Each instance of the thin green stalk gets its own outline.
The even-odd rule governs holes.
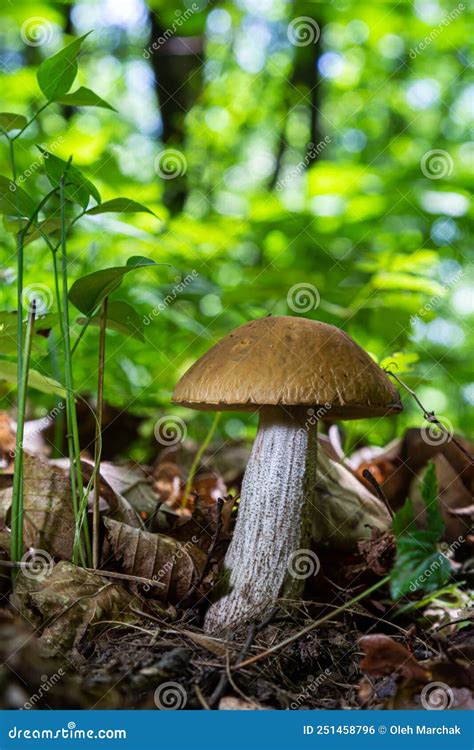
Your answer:
[[[80,446],[74,395],[71,351],[68,297],[68,283],[65,208],[64,174],[60,180],[60,208],[61,230],[61,261],[62,283],[62,334],[65,365],[66,406],[68,429],[68,442],[71,449],[70,459],[72,469],[75,461],[77,495],[73,492],[73,507],[76,525],[79,525],[78,531],[80,536],[82,525],[82,519],[78,511],[84,494],[84,490],[80,459]],[[88,526],[86,522],[83,527],[83,534],[87,560],[90,561],[92,553]],[[77,563],[81,545],[75,545],[73,555],[73,562]]]
[[[54,421],[54,430],[53,441],[52,458],[58,458],[62,456],[61,449],[63,444],[65,433],[65,415],[64,411],[65,403],[63,399],[55,402],[54,409],[59,408],[59,412],[56,413]],[[63,378],[58,359],[57,348],[57,339],[55,330],[53,328],[48,335],[48,349],[52,375],[58,382],[62,382]]]
[[[99,350],[98,386],[97,391],[96,424],[95,454],[94,456],[95,474],[93,498],[93,568],[98,569],[100,556],[99,551],[100,515],[99,509],[100,497],[100,471],[101,449],[102,420],[103,404],[105,361],[106,328],[108,301],[108,297],[105,297],[101,306]]]
[[[215,416],[207,435],[196,454],[192,463],[185,487],[181,505],[183,509],[186,508],[195,475],[202,457],[210,442],[221,418],[221,412],[216,412]]]
[[[15,459],[14,469],[11,520],[11,559],[19,562],[23,553],[23,442],[29,367],[36,308],[36,304],[33,299],[28,316],[23,356],[24,356],[22,374],[19,386],[18,397],[18,410]]]
[[[11,138],[12,143],[24,133],[24,132],[38,117],[52,102],[48,101],[37,110],[37,111],[27,123],[15,136]]]

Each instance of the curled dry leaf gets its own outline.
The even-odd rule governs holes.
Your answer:
[[[178,601],[190,591],[194,578],[201,574],[205,561],[205,554],[191,542],[182,544],[164,534],[155,534],[136,529],[111,519],[104,519],[109,541],[116,558],[122,562],[125,573],[163,582],[164,589],[152,589],[152,593],[162,600]]]
[[[63,655],[71,649],[76,653],[82,639],[90,626],[105,620],[115,619],[119,622],[126,622],[136,618],[128,608],[134,599],[122,586],[76,566],[69,562],[63,561],[34,577],[21,571],[16,581],[15,595],[20,605],[21,614],[41,632],[39,643],[42,655],[47,656]]]
[[[0,415],[0,468],[3,470],[11,470],[12,467],[16,441],[15,436],[15,429],[12,421],[8,414],[2,412]]]
[[[378,575],[384,576],[392,569],[395,556],[395,540],[392,531],[381,532],[373,528],[371,539],[358,541],[358,546],[359,550],[365,561],[368,568]]]
[[[29,454],[25,453],[24,458],[24,540],[25,548],[33,547],[40,550],[47,550],[50,555],[62,559],[71,559],[75,528],[69,475],[67,471]],[[11,505],[12,489],[8,487],[0,491],[0,520],[9,525],[9,517]]]
[[[426,668],[421,665],[407,648],[390,637],[383,634],[365,635],[359,639],[359,645],[363,648],[365,655],[361,662],[360,666],[363,671],[374,676],[382,676],[396,672],[406,677],[411,677],[417,680],[425,681],[428,674]]]

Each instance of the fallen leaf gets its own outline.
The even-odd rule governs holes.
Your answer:
[[[19,603],[20,613],[42,633],[39,639],[42,655],[47,656],[63,655],[70,650],[77,654],[81,642],[90,626],[105,620],[130,621],[137,618],[128,609],[134,598],[122,587],[111,581],[89,572],[66,561],[62,561],[38,577],[21,570],[17,578],[15,588],[15,596]]]
[[[75,528],[69,472],[30,454],[24,453],[24,544],[26,549],[46,550],[51,556],[63,559],[71,559]],[[12,495],[12,487],[0,490],[0,520],[8,524]]]
[[[368,568],[377,574],[383,576],[387,574],[392,567],[395,555],[395,540],[392,532],[388,531],[382,532],[373,528],[371,539],[358,541],[359,550],[364,558]]]
[[[382,634],[374,634],[361,637],[358,642],[366,654],[360,664],[361,670],[373,676],[381,676],[397,672],[402,675],[420,680],[427,680],[427,669],[421,665],[407,648],[390,637]]]
[[[205,560],[205,554],[190,542],[183,544],[166,535],[149,533],[110,519],[105,518],[104,522],[111,546],[117,559],[122,561],[124,571],[128,574],[159,581],[165,585],[162,589],[155,588],[151,590],[154,595],[163,600],[178,601],[188,593],[196,576],[200,576]]]

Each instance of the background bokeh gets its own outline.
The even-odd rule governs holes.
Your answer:
[[[399,374],[415,389],[423,402],[465,435],[472,435],[474,394],[472,367],[474,305],[473,272],[469,265],[469,219],[473,215],[467,185],[473,174],[473,84],[469,74],[469,4],[419,0],[413,2],[284,2],[280,0],[238,0],[234,2],[113,0],[61,3],[24,1],[3,4],[0,38],[0,110],[32,114],[43,102],[35,77],[37,65],[74,36],[93,30],[83,46],[77,83],[91,87],[118,111],[51,106],[17,143],[19,168],[25,190],[38,197],[47,186],[36,144],[43,144],[63,159],[70,157],[98,186],[104,199],[123,195],[148,204],[159,217],[105,215],[84,219],[70,240],[71,279],[139,253],[170,265],[129,276],[117,297],[131,301],[146,320],[146,344],[109,332],[105,396],[112,405],[148,417],[144,437],[160,415],[171,413],[185,418],[190,436],[200,441],[210,425],[212,415],[181,411],[169,403],[176,380],[199,355],[234,326],[267,314],[301,314],[341,326],[380,362],[397,361]],[[95,393],[97,333],[89,330],[75,358],[75,384],[84,394]],[[27,246],[25,284],[53,290],[50,250],[40,240]],[[0,228],[2,309],[15,309],[15,258],[13,236]],[[405,397],[406,412],[395,420],[379,420],[371,426],[370,441],[383,444],[410,425],[420,425],[423,417]],[[230,413],[220,422],[221,437],[233,440],[252,435],[256,417]],[[367,436],[367,422],[348,424],[346,449]],[[35,354],[35,366],[52,375],[46,340]],[[51,398],[32,393],[32,415],[51,407]],[[0,138],[0,173],[10,177],[7,142]],[[10,408],[15,394],[4,385],[1,407]]]

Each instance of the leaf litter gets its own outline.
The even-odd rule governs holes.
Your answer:
[[[194,480],[186,510],[181,501],[195,450],[184,445],[163,451],[152,467],[104,462],[101,467],[101,569],[93,572],[70,564],[74,528],[68,467],[31,453],[25,455],[25,555],[41,564],[19,571],[8,609],[0,611],[0,643],[7,658],[15,659],[17,674],[24,675],[26,659],[34,666],[22,685],[8,678],[0,690],[4,706],[18,708],[41,688],[36,707],[72,707],[155,708],[154,690],[171,680],[186,692],[186,708],[238,710],[322,708],[420,708],[434,682],[444,684],[450,710],[473,708],[474,625],[467,583],[472,580],[472,542],[471,529],[473,474],[463,455],[444,444],[435,450],[423,443],[419,430],[408,430],[403,439],[372,454],[370,446],[351,457],[343,469],[353,476],[346,486],[377,495],[363,473],[368,469],[385,495],[395,517],[392,529],[383,528],[375,518],[369,538],[337,551],[324,544],[317,546],[320,574],[307,582],[304,600],[297,605],[284,601],[265,623],[253,623],[227,638],[212,637],[202,631],[203,617],[222,573],[222,563],[238,511],[240,484],[247,454],[240,444],[221,449],[215,462],[205,454]],[[0,415],[0,562],[7,562],[11,496],[11,460],[14,447],[14,426],[6,415]],[[431,555],[435,567],[430,587],[415,584]],[[354,604],[350,601],[386,576],[391,578],[392,596],[387,584]],[[45,675],[56,674],[60,667],[62,686],[37,687]],[[9,568],[2,568],[1,591],[9,592]],[[90,479],[92,467],[86,458],[82,465],[85,482]],[[324,615],[324,624],[311,630],[307,626]],[[335,601],[343,610],[331,617]],[[324,450],[333,451],[328,441],[321,440]]]

